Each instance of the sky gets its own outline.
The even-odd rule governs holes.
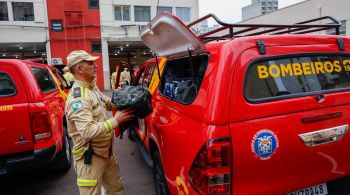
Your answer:
[[[199,0],[199,16],[201,17],[211,13],[215,14],[218,18],[225,22],[232,23],[239,22],[242,18],[241,9],[246,6],[251,4],[251,0]],[[279,9],[290,5],[304,1],[305,0],[279,0],[278,5]],[[209,24],[211,23],[210,21]]]

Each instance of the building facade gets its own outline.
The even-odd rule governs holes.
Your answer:
[[[252,4],[242,8],[242,20],[245,20],[262,15],[275,11],[278,9],[278,0],[252,0]]]
[[[46,0],[0,0],[0,58],[17,58],[21,59],[46,57],[47,53],[50,53],[50,44],[48,40],[48,36],[46,4]]]
[[[97,84],[99,88],[103,89],[104,87],[102,63],[101,38],[100,15],[99,4],[99,0],[48,0],[47,3],[48,20],[49,30],[49,40],[51,47],[51,58],[48,60],[49,64],[56,65],[66,64],[66,57],[72,50],[85,50],[93,55],[101,57],[95,62],[98,67],[97,72]]]
[[[97,75],[97,84],[100,89],[110,89],[110,76],[122,60],[123,61],[138,66],[152,55],[151,51],[143,44],[140,38],[140,33],[145,25],[158,13],[162,11],[170,12],[178,17],[186,23],[197,19],[199,15],[199,0],[182,0],[172,1],[150,0],[31,0],[0,0],[0,58],[39,59],[46,59],[48,64],[55,65],[66,65],[66,56],[73,50],[82,49],[96,56],[100,56],[100,59],[96,62],[98,66]]]
[[[343,35],[350,36],[350,12],[347,11],[347,8],[350,7],[350,0],[331,0],[333,1],[325,0],[307,0],[296,4],[292,5],[264,15],[247,20],[242,21],[241,23],[253,24],[292,24],[308,20],[325,16],[330,16],[336,19],[342,23],[340,30],[340,34]],[[334,34],[335,32],[333,29],[325,31],[318,33]],[[321,24],[332,23],[328,20],[325,20],[321,22]]]
[[[139,66],[142,62],[151,57],[152,53],[142,42],[140,38],[140,34],[144,26],[159,13],[163,11],[169,12],[175,15],[186,23],[199,18],[199,9],[198,0],[182,0],[172,1],[150,0],[100,0],[101,27],[103,64],[105,89],[110,89],[109,81],[112,70],[113,72],[122,60],[134,66]]]

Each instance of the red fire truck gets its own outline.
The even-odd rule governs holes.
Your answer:
[[[163,59],[153,59],[145,63],[140,69],[134,85],[142,85],[150,90],[152,94],[153,113],[144,120],[139,120],[136,137],[148,164],[153,167],[156,194],[233,194],[237,195],[260,194],[349,194],[349,190],[340,185],[350,182],[350,136],[348,132],[350,117],[350,39],[344,36],[311,34],[333,28],[339,34],[340,23],[331,17],[323,17],[291,25],[233,24],[226,24],[213,15],[209,15],[186,26],[173,15],[163,13],[154,18],[146,27],[141,36],[144,43]],[[190,29],[204,20],[212,17],[221,26],[217,29],[196,36]]]
[[[66,171],[71,167],[71,148],[66,128],[66,123],[64,113],[65,102],[69,86],[68,85],[59,71],[55,68],[47,65],[18,60],[2,59],[0,62],[0,116],[1,120],[0,127],[0,175],[6,174],[22,170],[29,170],[35,168],[42,168]]]

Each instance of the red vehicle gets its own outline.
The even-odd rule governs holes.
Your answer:
[[[308,34],[327,29],[334,29],[339,32],[340,23],[330,16],[291,25],[229,24],[222,22],[213,15],[209,15],[186,26],[173,15],[162,13],[147,25],[141,36],[144,43],[163,58],[157,67],[155,59],[148,61],[141,67],[135,84],[144,84],[152,93],[153,113],[144,120],[139,121],[136,138],[149,165],[153,166],[156,194],[233,194],[237,195],[262,194],[350,194],[348,186],[350,182],[350,136],[348,132],[350,117],[350,39],[337,35]],[[212,18],[222,25],[218,29],[196,36],[189,28],[208,18]],[[328,20],[326,24],[320,25],[320,20]],[[162,74],[159,80],[158,67]]]
[[[67,88],[68,86],[64,79],[57,69],[47,65],[25,61],[4,59],[0,61],[0,116],[1,120],[0,129],[0,175],[9,173],[20,170],[30,169],[47,165],[56,170],[67,171],[71,165],[71,155],[70,144],[66,128],[66,123],[64,114],[64,110]]]

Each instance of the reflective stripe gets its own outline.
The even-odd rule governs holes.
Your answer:
[[[84,153],[84,148],[80,148],[78,149],[74,149],[72,150],[73,156],[77,158],[81,157]]]
[[[82,157],[84,153],[80,153],[82,154],[73,154],[74,159],[75,158],[79,158]]]
[[[82,179],[78,178],[77,181],[77,185],[80,187],[91,187],[96,186],[97,182],[97,180],[95,179]]]
[[[113,128],[113,126],[110,120],[107,120],[108,125],[109,125],[111,131]]]
[[[92,142],[98,142],[110,140],[112,139],[112,134],[110,133],[102,136],[100,136],[98,137],[93,139]]]
[[[82,87],[81,88],[82,97],[86,98],[85,97],[85,89],[86,88]]]
[[[106,130],[109,131],[110,131],[109,127],[107,123],[108,122],[103,122],[103,126],[104,125]]]
[[[85,96],[87,99],[88,95],[88,90],[89,89],[85,88]]]
[[[157,88],[160,80],[159,81],[158,71],[156,67],[154,70],[151,78],[152,78],[150,83],[148,89],[152,95],[154,92]],[[162,74],[163,72],[164,66],[165,68],[165,63],[167,60],[166,58],[162,58],[162,59],[159,64],[160,73]]]
[[[82,87],[82,92],[84,97],[87,98],[88,98],[87,89],[86,87]]]

